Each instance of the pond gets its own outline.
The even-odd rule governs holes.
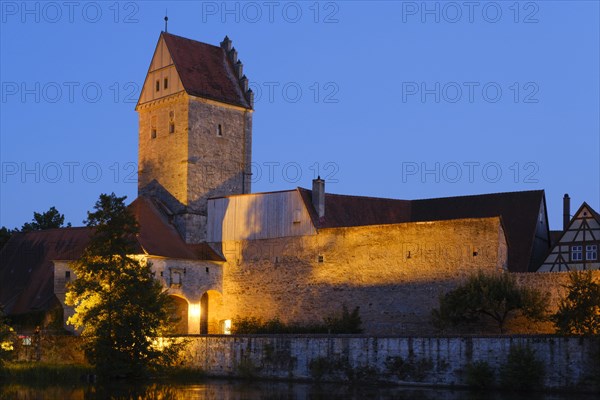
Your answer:
[[[82,400],[111,399],[115,400],[136,399],[184,400],[191,399],[224,400],[361,400],[365,399],[384,400],[460,400],[589,400],[596,399],[594,395],[554,394],[539,393],[527,394],[489,392],[476,392],[457,390],[397,387],[353,386],[334,384],[314,384],[275,382],[260,382],[213,380],[207,380],[197,384],[171,384],[165,383],[129,385],[122,383],[108,385],[70,386],[53,386],[39,387],[19,385],[0,385],[0,399],[30,400],[39,399]]]

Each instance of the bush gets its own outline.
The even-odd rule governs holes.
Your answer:
[[[596,335],[600,334],[600,282],[593,281],[591,271],[584,271],[580,272],[574,271],[570,275],[570,283],[565,286],[568,290],[567,294],[560,302],[559,309],[557,313],[553,315],[552,319],[555,324],[557,329],[557,333],[563,334],[586,335]]]
[[[325,325],[330,333],[362,333],[361,325],[363,324],[359,312],[359,307],[357,307],[351,312],[349,312],[345,304],[342,307],[342,311],[341,315],[335,315],[324,318]]]
[[[427,358],[420,358],[418,359],[412,356],[407,359],[398,356],[396,357],[388,357],[386,361],[386,366],[388,373],[395,376],[402,381],[406,381],[413,380],[411,381],[421,382],[425,380],[429,372],[433,370],[434,365],[432,360]]]
[[[500,368],[500,377],[502,386],[508,389],[521,390],[532,390],[541,387],[545,373],[544,366],[535,356],[535,351],[527,346],[516,345],[518,346],[511,346],[506,363]]]
[[[434,325],[441,329],[450,326],[466,325],[480,322],[484,327],[486,320],[493,321],[497,324],[500,333],[504,333],[505,322],[514,315],[519,313],[532,320],[542,320],[546,318],[547,296],[536,290],[525,287],[520,287],[513,275],[507,273],[487,275],[480,271],[478,273],[470,276],[464,284],[440,297],[440,308],[432,311],[432,317]]]
[[[309,324],[305,325],[295,324],[287,324],[283,322],[277,317],[265,322],[261,319],[256,317],[237,317],[233,320],[232,329],[232,334],[325,334],[329,333],[336,334],[341,334],[362,333],[361,325],[362,323],[359,313],[359,307],[357,307],[351,312],[343,305],[341,314],[326,317],[323,324]]]
[[[493,385],[495,377],[494,369],[485,361],[477,361],[466,366],[466,382],[469,386],[480,389],[491,387]]]

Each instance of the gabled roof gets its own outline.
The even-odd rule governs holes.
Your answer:
[[[600,237],[600,214],[597,212],[584,201],[574,214],[564,231],[552,231],[552,244],[538,270],[541,272],[566,271],[575,270],[581,268],[597,268],[598,260],[571,260],[569,246],[573,244],[582,244],[583,241],[591,239],[592,243]],[[576,221],[581,220],[589,220],[584,224],[575,225]],[[566,245],[568,249],[565,251],[562,247]],[[589,218],[584,210],[589,211]],[[590,223],[595,220],[596,224]]]
[[[6,314],[21,314],[41,310],[47,310],[57,301],[53,291],[54,277],[52,260],[69,260],[79,258],[89,241],[92,229],[84,228],[64,228],[13,234],[11,238],[0,251],[0,302],[5,308]]]
[[[181,237],[175,228],[169,221],[167,217],[155,206],[151,199],[146,197],[140,196],[129,205],[130,209],[135,216],[140,228],[139,233],[136,237],[136,245],[139,254],[145,254],[170,258],[203,260],[214,261],[224,261],[224,258],[216,253],[210,246],[204,243],[193,245],[187,244]]]
[[[501,217],[509,247],[509,265],[512,272],[524,272],[534,267],[530,265],[540,207],[544,201],[544,191],[542,190],[488,194],[415,200],[402,200],[330,194],[325,193],[325,216],[319,219],[312,205],[312,191],[298,187],[316,229],[411,222],[432,221],[473,218]]]
[[[223,48],[196,41],[162,31],[161,36],[164,40],[186,92],[190,95],[214,100],[250,109],[252,108],[248,101],[236,76],[231,61]]]
[[[79,227],[77,228],[63,228],[14,234],[0,251],[0,302],[5,308],[7,314],[21,314],[39,310],[48,310],[56,300],[53,287],[53,260],[75,260],[81,256],[93,233],[93,228]],[[223,257],[218,254],[207,244],[187,245],[166,218],[148,198],[139,197],[129,205],[139,224],[140,230],[135,239],[136,253],[170,258],[215,261],[224,261]]]
[[[530,265],[540,210],[545,198],[543,190],[512,192],[418,200],[412,201],[412,221],[446,220],[464,218],[477,218],[501,216],[508,244],[508,259],[510,270],[514,272],[526,272],[538,266]]]

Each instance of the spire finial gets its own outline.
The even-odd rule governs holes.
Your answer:
[[[164,19],[165,23],[165,32],[168,32],[168,21],[167,8],[165,11],[165,15]]]

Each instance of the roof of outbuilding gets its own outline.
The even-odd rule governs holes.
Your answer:
[[[237,78],[231,61],[223,48],[200,42],[168,33],[162,32],[160,36],[164,39],[182,83],[187,93],[194,96],[210,99],[250,109],[252,108],[247,99]]]
[[[7,314],[21,314],[39,310],[46,310],[56,301],[53,288],[53,260],[75,260],[81,256],[93,233],[93,229],[86,227],[52,229],[22,233],[15,233],[0,251],[0,302],[5,308]],[[135,239],[136,253],[170,258],[215,261],[224,261],[223,257],[215,252],[207,243],[192,245],[186,244],[168,220],[148,198],[139,197],[128,206],[138,221],[140,230]]]

